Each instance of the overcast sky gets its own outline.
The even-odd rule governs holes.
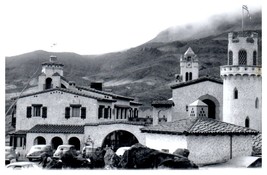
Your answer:
[[[12,56],[38,50],[42,50],[60,52],[73,52],[84,55],[95,54],[99,54],[118,51],[137,46],[146,42],[152,39],[160,32],[168,27],[203,21],[207,20],[211,15],[226,13],[241,13],[242,4],[247,5],[251,12],[261,9],[263,0],[165,0],[70,0],[6,0],[0,13],[4,18],[4,39],[5,43],[4,47],[5,56]],[[57,46],[51,47],[55,42]]]

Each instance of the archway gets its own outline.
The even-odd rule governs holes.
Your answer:
[[[54,137],[53,139],[52,137],[51,144],[52,148],[55,150],[56,150],[58,146],[63,144],[63,142],[61,138],[59,137]]]
[[[206,99],[201,101],[205,102],[204,103],[208,105],[208,118],[216,119],[216,105],[215,104],[212,100]]]
[[[52,79],[51,78],[47,78],[46,81],[45,89],[51,89],[52,87]]]
[[[211,118],[219,120],[223,119],[220,116],[220,104],[219,102],[215,97],[208,94],[207,94],[205,95],[204,95],[200,97],[199,96],[199,100],[200,100],[207,104],[208,106],[208,117]]]
[[[46,141],[44,137],[40,136],[39,136],[35,138],[34,141],[34,145],[46,144]]]
[[[131,146],[136,143],[139,143],[138,139],[131,133],[127,131],[123,130],[117,130],[110,133],[104,138],[102,146],[104,148],[108,146],[109,147],[113,147],[114,151],[115,151],[120,147]]]
[[[68,142],[68,144],[73,145],[75,146],[76,150],[80,150],[80,140],[76,137],[71,137]]]

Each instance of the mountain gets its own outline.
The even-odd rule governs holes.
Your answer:
[[[179,30],[173,33],[173,36],[164,37],[164,31],[152,40],[140,46],[123,51],[99,55],[81,55],[74,53],[53,53],[40,50],[11,57],[6,57],[6,107],[10,106],[10,97],[18,94],[27,83],[32,75],[35,75],[26,91],[32,91],[36,89],[38,76],[41,71],[41,63],[47,61],[51,55],[56,55],[59,61],[65,65],[64,70],[64,76],[69,80],[75,80],[77,84],[87,86],[91,82],[100,80],[104,82],[104,89],[112,89],[113,92],[118,94],[136,97],[147,106],[154,100],[171,98],[171,90],[168,85],[174,80],[175,74],[179,73],[179,58],[190,46],[199,57],[200,71],[200,76],[209,75],[219,77],[219,66],[226,64],[227,58],[227,36],[228,32],[238,28],[238,24],[221,20],[216,21],[222,23],[215,26],[216,32],[206,32],[203,36],[196,34],[202,32],[194,32],[188,37],[182,37],[183,30]],[[254,25],[250,29],[259,33],[259,37],[261,38],[261,13],[258,13],[258,17],[253,20]],[[261,57],[261,39],[260,40],[259,57]],[[214,19],[211,24],[214,24]],[[37,71],[38,73],[34,74]]]
[[[241,16],[234,15],[230,14],[219,14],[221,15],[216,15],[209,18],[206,22],[202,22],[184,25],[185,26],[173,26],[159,33],[155,38],[148,42],[170,42],[179,40],[180,41],[185,41],[198,39],[206,37],[213,35],[218,35],[222,33],[234,31],[239,31],[241,30],[241,26],[242,20]],[[262,13],[263,12],[259,11],[252,14],[251,15],[251,19],[249,19],[245,14],[244,19],[244,29],[247,30],[261,30],[262,22]]]

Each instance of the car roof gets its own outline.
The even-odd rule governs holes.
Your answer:
[[[8,164],[7,166],[16,165],[21,165],[22,166],[23,165],[36,164],[32,162],[28,162],[24,161],[26,162],[16,162]]]
[[[59,145],[58,148],[61,147],[74,147],[74,145]]]

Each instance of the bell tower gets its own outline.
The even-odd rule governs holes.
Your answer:
[[[260,61],[258,57],[258,34],[253,32],[237,32],[233,33],[228,33],[228,64],[220,67],[220,73],[223,80],[223,121],[234,124],[247,127],[261,131],[262,129],[261,123],[262,121],[262,109],[261,105],[262,101],[262,84],[261,65]]]
[[[177,75],[176,77],[176,81],[183,82],[184,82],[196,79],[199,77],[199,68],[197,55],[194,53],[191,47],[189,47],[187,51],[181,56],[180,61],[180,75]]]

